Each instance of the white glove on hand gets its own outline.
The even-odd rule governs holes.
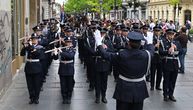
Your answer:
[[[58,55],[58,50],[59,49],[55,48],[54,53],[54,55]]]
[[[30,47],[32,45],[32,41],[29,41]]]
[[[102,45],[102,39],[101,34],[99,30],[96,30],[94,33],[94,35],[96,43],[97,46]]]

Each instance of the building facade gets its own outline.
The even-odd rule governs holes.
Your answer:
[[[0,96],[2,95],[11,83],[12,73],[11,75],[11,71],[12,53],[12,48],[11,41],[12,43],[11,34],[11,0],[6,0],[6,4],[5,2],[1,0],[0,3]]]
[[[22,39],[26,36],[28,36],[32,34],[32,28],[42,21],[42,19],[46,18],[47,19],[53,14],[51,13],[48,14],[49,10],[51,10],[50,6],[54,0],[5,0],[7,1],[0,0],[0,97],[2,96],[11,83],[12,80],[17,72],[17,71],[21,66],[23,64],[24,58],[20,56],[20,51],[22,47]]]
[[[180,0],[180,3],[176,5],[176,7],[175,9],[173,4],[172,6],[169,2],[169,0],[150,0],[148,6],[149,14],[149,18],[157,19],[174,20],[178,22],[180,26],[184,25],[187,19],[188,20],[193,21],[193,0]]]
[[[147,9],[148,3],[149,0],[122,0],[122,4],[121,7],[117,10],[111,10],[110,13],[110,17],[111,21],[113,19],[120,19],[118,20],[127,18],[132,19],[147,19],[148,17],[148,13]]]

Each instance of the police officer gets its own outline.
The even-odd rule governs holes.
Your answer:
[[[101,57],[102,56],[97,53],[98,52],[96,49],[95,64],[95,71],[96,81],[95,85],[96,91],[95,90],[96,94],[96,98],[95,102],[98,103],[100,103],[100,98],[102,95],[102,101],[103,103],[107,103],[106,95],[107,85],[108,78],[108,74],[110,70],[110,62]],[[102,43],[108,46],[107,50],[108,52],[112,52],[114,51],[113,46],[110,39],[108,37],[106,33],[108,31],[107,29],[102,27],[100,30],[102,39]]]
[[[30,98],[30,100],[29,104],[34,104],[32,103],[38,104],[39,102],[39,97],[41,84],[42,78],[41,76],[42,72],[42,66],[40,62],[40,59],[43,52],[42,49],[43,47],[39,45],[38,44],[38,38],[35,33],[32,37],[31,35],[31,39],[28,43],[24,43],[24,46],[21,51],[21,56],[23,56],[27,55],[27,57],[25,67],[25,72],[27,84],[28,89]]]
[[[119,68],[120,72],[119,76],[114,95],[113,97],[116,99],[116,110],[142,110],[143,108],[143,103],[144,99],[148,97],[148,93],[144,77],[150,64],[150,59],[153,54],[154,49],[153,45],[145,46],[147,47],[149,51],[141,50],[139,49],[141,45],[141,40],[143,39],[143,35],[137,32],[130,32],[128,35],[128,39],[129,39],[127,48],[123,49],[120,51],[116,53],[112,53],[105,51],[106,45],[102,45],[100,35],[96,31],[95,36],[96,40],[100,53],[103,57],[104,58],[113,62],[117,63]]]
[[[76,52],[74,48],[73,47],[72,40],[68,37],[66,37],[62,43],[62,46],[60,50],[60,48],[55,50],[54,55],[56,56],[57,54],[60,62],[58,73],[60,78],[61,93],[63,98],[63,104],[69,104],[71,103],[71,99],[74,85],[74,60],[75,52]],[[59,54],[58,52],[59,50]]]
[[[163,79],[164,77],[163,84],[163,91],[164,101],[166,101],[170,100],[176,102],[176,100],[174,96],[173,95],[175,87],[176,81],[178,74],[178,67],[179,69],[178,61],[177,56],[178,58],[179,50],[181,49],[180,45],[178,41],[174,40],[174,36],[176,32],[176,31],[172,29],[168,29],[167,31],[166,29],[166,34],[165,39],[162,39],[163,42],[161,43],[159,51],[160,54],[163,58],[162,64],[163,66]]]
[[[154,32],[153,39],[153,43],[155,47],[155,51],[154,55],[152,59],[151,66],[151,73],[150,77],[151,75],[151,81],[150,79],[151,84],[151,88],[149,89],[154,90],[154,85],[157,90],[161,90],[160,85],[162,77],[162,64],[161,60],[162,60],[159,54],[159,49],[162,36],[161,33],[161,27],[157,26],[156,26],[153,28]],[[155,74],[156,76],[156,86],[155,86],[154,82],[155,84]]]

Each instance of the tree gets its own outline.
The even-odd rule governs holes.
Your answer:
[[[100,10],[100,5],[99,0],[69,0],[65,3],[64,8],[64,9],[66,12],[73,13],[77,12],[78,13],[85,11],[87,8],[87,11],[92,12],[98,12],[99,14]],[[114,6],[114,0],[103,0],[102,9],[106,11],[104,12],[108,12],[110,11],[112,6]],[[117,2],[117,6],[120,6],[121,5],[121,1],[123,0],[116,0]]]
[[[180,3],[180,0],[169,0],[169,3],[172,5],[176,5]]]

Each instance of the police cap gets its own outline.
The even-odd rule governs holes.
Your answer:
[[[155,31],[161,31],[163,29],[159,26],[156,26],[152,29]]]
[[[168,29],[167,28],[166,33],[171,33],[175,34],[177,31],[174,29]]]
[[[42,30],[41,26],[38,25],[32,28],[34,32],[35,31],[42,31]]]
[[[150,27],[148,25],[144,25],[139,28],[141,29],[148,29]]]
[[[31,35],[31,39],[38,39],[39,38],[36,33],[34,33]]]
[[[101,31],[99,32],[105,33],[109,30],[108,29],[103,27],[99,29]]]
[[[122,28],[122,26],[120,25],[118,25],[114,28],[117,30],[121,30]]]
[[[145,38],[143,36],[141,33],[133,31],[134,32],[130,32],[128,35],[128,39],[130,40],[139,41]]]

